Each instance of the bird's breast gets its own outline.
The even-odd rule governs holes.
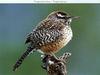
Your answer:
[[[71,28],[70,27],[66,27],[61,31],[62,35],[58,37],[60,38],[54,42],[52,42],[48,44],[41,47],[41,50],[45,53],[47,54],[52,53],[56,53],[57,52],[67,44],[68,44],[68,43],[72,38],[73,34]]]

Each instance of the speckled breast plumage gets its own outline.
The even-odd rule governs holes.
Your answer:
[[[41,47],[41,49],[44,53],[48,54],[52,53],[56,53],[57,52],[67,44],[72,38],[73,34],[71,28],[72,27],[67,26],[61,31],[62,35],[58,37],[60,38],[56,40],[57,41],[51,42]]]

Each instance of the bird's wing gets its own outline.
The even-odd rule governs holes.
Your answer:
[[[43,45],[48,43],[53,42],[59,38],[60,35],[61,37],[61,33],[57,30],[47,30],[49,29],[45,30],[43,29],[41,30],[36,30],[31,32],[28,36],[25,43],[30,43],[30,42],[36,45]]]
[[[54,23],[50,20],[46,20],[46,19],[42,21],[41,21],[33,31],[29,34],[28,35],[25,43],[30,43],[30,42],[34,43],[38,45],[39,44],[43,44],[47,43],[52,42],[58,39],[61,34],[62,36],[61,31],[62,28],[63,30],[63,25],[61,25],[57,22]],[[59,26],[58,27],[58,25],[59,25]]]
[[[35,41],[34,39],[35,43],[36,44],[42,46],[43,45],[54,42],[55,41],[60,38],[58,37],[62,35],[61,34],[59,31],[53,30],[37,30],[39,31],[35,32],[34,37]]]

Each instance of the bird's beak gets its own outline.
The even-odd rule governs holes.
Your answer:
[[[70,18],[75,19],[79,19],[81,17],[79,16],[73,16]]]
[[[66,19],[77,19],[81,17],[79,16],[68,16],[70,17],[66,17]]]

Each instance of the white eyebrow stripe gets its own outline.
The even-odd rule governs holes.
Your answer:
[[[66,17],[64,15],[58,14],[56,15],[60,17]]]

